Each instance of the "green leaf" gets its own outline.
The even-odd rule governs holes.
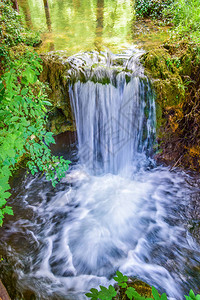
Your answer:
[[[116,274],[118,276],[114,277],[114,280],[118,282],[119,283],[123,282],[127,282],[128,281],[128,277],[123,275],[120,271],[117,271]]]
[[[3,210],[2,208],[3,213],[10,215],[14,215],[13,212],[12,208],[10,206],[6,206]]]
[[[50,102],[45,100],[44,102],[43,100],[43,104],[48,106],[52,106],[54,105]]]
[[[11,193],[7,192],[3,192],[5,193],[1,194],[1,198],[2,197],[6,199],[8,199],[11,195]]]
[[[0,199],[0,208],[2,208],[7,202],[5,199]]]
[[[166,293],[163,293],[161,296],[161,300],[167,300],[167,296]]]
[[[134,296],[135,290],[133,287],[129,287],[126,291],[126,294],[129,299],[132,300],[133,296]]]
[[[152,286],[152,293],[155,300],[160,300],[160,297],[158,292],[156,288]]]
[[[16,152],[12,149],[7,149],[6,151],[8,156],[11,158],[14,158],[16,154]]]
[[[18,116],[15,116],[11,118],[10,121],[10,122],[14,122],[20,119],[19,118]]]
[[[53,137],[53,133],[51,132],[47,132],[45,136],[44,137],[45,143],[48,145],[51,143],[55,144],[55,141]]]
[[[191,289],[189,293],[189,296],[192,298],[190,299],[196,300],[195,294],[194,293],[192,289]]]
[[[27,88],[23,88],[21,91],[21,95],[24,96],[28,93],[29,89]]]
[[[24,72],[23,75],[26,79],[28,82],[29,83],[33,84],[34,83],[37,81],[37,77],[35,75],[35,70],[34,72],[30,66],[28,66]]]
[[[98,298],[99,293],[97,289],[92,288],[90,291],[92,292],[90,293],[86,293],[85,295],[89,298],[91,298],[91,300],[97,300]]]
[[[108,289],[106,287],[100,286],[101,289],[99,293],[99,298],[102,300],[113,300],[111,299],[117,295],[117,292],[116,292],[114,287],[110,285]]]

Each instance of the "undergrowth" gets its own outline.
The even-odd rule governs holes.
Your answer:
[[[185,38],[187,37],[193,40],[198,43],[200,43],[200,0],[179,0],[174,2],[172,6],[168,8],[172,16],[172,20],[174,25],[174,33],[184,37]]]
[[[147,18],[160,19],[164,23],[172,24],[172,37],[181,37],[191,39],[197,43],[200,43],[200,0],[165,0],[167,1],[159,0],[135,0],[135,6],[136,16],[143,18]]]
[[[163,19],[163,21],[169,19],[170,17],[171,12],[170,7],[172,6],[173,2],[173,0],[168,0],[164,1],[158,0],[135,0],[135,6],[136,16],[143,18]],[[168,14],[167,15],[167,10],[170,13]]]

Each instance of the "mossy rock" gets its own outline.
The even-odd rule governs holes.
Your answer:
[[[72,121],[67,120],[66,116],[63,113],[61,109],[54,108],[53,111],[50,112],[48,116],[48,119],[47,130],[51,131],[54,135],[57,135],[64,132],[69,131],[74,131],[75,129],[75,127]]]
[[[127,283],[128,285],[128,287],[133,287],[138,293],[139,294],[144,297],[148,298],[152,297],[153,299],[152,291],[152,287],[146,283],[138,279],[130,278]],[[128,300],[128,298],[126,294],[125,293],[126,289],[120,288],[122,287],[117,287],[117,294],[116,299],[119,300]]]
[[[65,71],[69,69],[69,65],[62,60],[58,55],[53,54],[49,54],[41,55],[41,58],[43,62],[43,71],[39,79],[43,82],[47,82],[49,87],[48,95],[54,107],[54,118],[50,118],[54,122],[50,125],[52,132],[57,134],[66,131],[70,130],[74,131],[73,122],[73,118],[68,91],[68,81],[65,75]],[[60,120],[60,129],[58,129]],[[60,111],[60,114],[55,112]],[[58,118],[56,121],[56,114]]]
[[[194,44],[189,41],[175,41],[172,40],[167,43],[163,44],[163,46],[149,51],[143,55],[142,60],[147,73],[152,79],[152,85],[155,90],[156,98],[157,128],[157,138],[160,148],[159,160],[163,159],[165,163],[192,169],[193,170],[200,170],[200,135],[197,133],[200,132],[200,80],[200,46]]]

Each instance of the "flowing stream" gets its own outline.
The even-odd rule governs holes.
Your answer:
[[[191,288],[198,289],[200,280],[199,266],[200,262],[199,245],[189,232],[186,217],[186,212],[190,204],[192,191],[187,182],[190,176],[178,170],[172,171],[166,167],[156,165],[152,157],[154,145],[156,123],[154,97],[150,83],[138,61],[141,51],[133,50],[120,55],[113,55],[106,53],[86,53],[73,56],[68,59],[72,66],[67,75],[71,79],[68,92],[70,97],[77,128],[77,142],[64,150],[66,156],[73,161],[70,171],[54,190],[44,178],[25,177],[22,183],[17,181],[13,185],[15,218],[8,220],[1,232],[1,246],[6,250],[7,260],[11,259],[16,279],[18,290],[24,291],[24,296],[30,290],[36,295],[36,299],[86,299],[85,294],[90,288],[113,283],[112,278],[117,270],[129,276],[140,278],[176,299],[183,299],[183,295]]]

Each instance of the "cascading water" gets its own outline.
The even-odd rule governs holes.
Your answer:
[[[143,160],[147,151],[150,147],[155,126],[155,112],[153,100],[149,92],[150,88],[149,83],[146,79],[137,77],[130,78],[130,82],[126,83],[126,76],[123,72],[116,76],[115,81],[116,86],[113,86],[112,83],[103,85],[100,83],[94,83],[90,81],[86,83],[76,82],[71,93],[71,98],[76,120],[80,162],[84,164],[94,172],[114,173],[112,174],[124,173],[124,169],[131,166],[133,162],[138,163],[140,154]],[[148,116],[145,116],[145,110],[148,106]]]
[[[76,122],[78,141],[79,155],[79,159],[82,164],[86,164],[87,168],[96,174],[102,173],[124,174],[134,164],[140,164],[142,160],[146,160],[146,156],[151,148],[155,132],[155,105],[149,81],[143,74],[143,70],[137,61],[138,56],[143,53],[138,51],[133,55],[121,56],[122,71],[118,73],[111,58],[105,58],[104,64],[93,72],[87,72],[87,81],[83,82],[79,81],[72,85],[70,92],[70,96]],[[91,67],[97,59],[91,59],[87,61]],[[106,77],[109,81],[104,83]]]
[[[18,289],[23,291],[30,290],[34,291],[38,299],[87,299],[84,295],[90,288],[113,283],[111,279],[117,269],[129,276],[135,276],[164,291],[172,298],[181,299],[188,289],[197,287],[200,280],[200,274],[194,271],[199,265],[199,247],[187,229],[186,210],[190,201],[190,189],[184,180],[189,176],[181,172],[171,172],[165,167],[159,167],[150,159],[155,131],[155,104],[149,81],[143,74],[143,70],[137,61],[142,52],[137,51],[121,55],[113,55],[92,53],[73,56],[68,59],[71,68],[66,75],[70,80],[69,92],[76,122],[78,141],[78,163],[74,163],[65,179],[53,190],[48,182],[40,178],[23,182],[24,192],[17,193],[13,206],[23,208],[19,210],[14,223],[8,223],[2,235],[2,242],[7,251],[7,255],[15,258],[15,270]]]

